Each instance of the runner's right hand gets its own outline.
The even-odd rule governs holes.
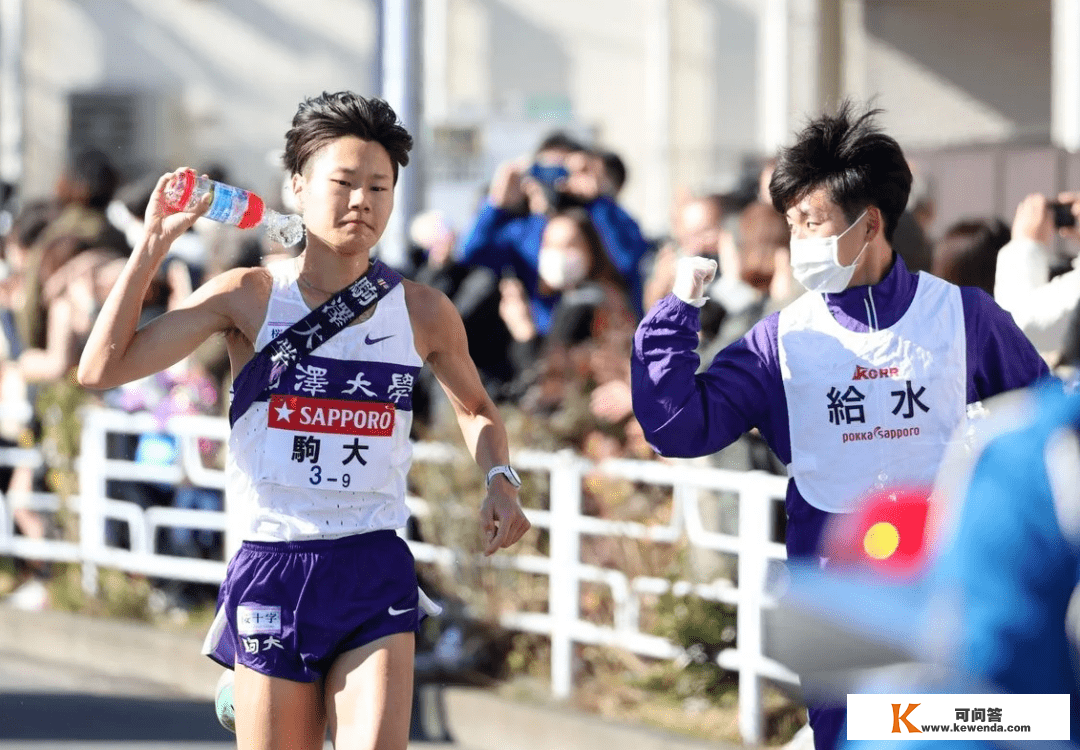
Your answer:
[[[183,169],[161,175],[153,191],[144,216],[144,229],[147,239],[169,245],[193,226],[196,220],[207,212],[211,204],[212,198],[210,194],[205,195],[193,211],[172,212],[165,205],[165,189],[174,175],[182,171],[195,171],[188,169]]]
[[[689,304],[700,307],[705,303],[704,289],[715,277],[718,266],[717,261],[700,256],[689,256],[681,258],[677,261],[674,281],[672,290],[676,297]]]

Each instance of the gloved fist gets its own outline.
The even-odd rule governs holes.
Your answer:
[[[718,265],[716,260],[698,256],[689,256],[681,258],[677,261],[673,289],[674,295],[683,301],[696,307],[700,307],[705,304],[704,289],[715,277]]]

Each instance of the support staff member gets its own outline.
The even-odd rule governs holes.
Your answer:
[[[925,273],[912,274],[890,245],[913,178],[899,144],[876,126],[877,109],[859,113],[847,102],[837,112],[814,119],[782,153],[770,183],[771,199],[790,225],[792,273],[809,291],[719,353],[708,368],[697,375],[698,308],[717,267],[714,261],[693,257],[680,261],[673,293],[656,304],[637,329],[631,361],[634,412],[652,446],[663,456],[692,457],[715,453],[755,427],[790,471],[786,500],[788,555],[794,559],[816,556],[824,524],[835,514],[851,513],[868,492],[888,486],[932,482],[949,439],[965,421],[967,405],[1005,391],[1026,386],[1049,374],[1046,365],[1009,316],[981,289],[955,286]],[[844,719],[844,708],[834,706],[809,708],[816,748],[834,748]]]

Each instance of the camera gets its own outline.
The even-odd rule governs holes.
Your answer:
[[[554,210],[560,210],[575,205],[582,205],[582,202],[564,192],[563,187],[570,174],[567,168],[561,165],[550,165],[534,163],[528,169],[527,174],[538,182],[543,190],[549,207]]]
[[[568,171],[563,165],[546,165],[538,163],[533,163],[528,170],[528,175],[532,177],[546,187],[551,188],[555,188],[570,175]]]
[[[1072,203],[1050,202],[1047,207],[1052,211],[1053,216],[1054,226],[1058,228],[1065,227],[1071,227],[1076,225],[1076,218],[1072,211]]]

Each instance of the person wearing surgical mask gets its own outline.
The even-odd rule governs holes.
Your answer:
[[[781,310],[765,317],[701,368],[696,348],[700,306],[717,267],[711,258],[680,259],[672,292],[650,309],[635,333],[631,363],[633,409],[649,443],[663,456],[691,457],[713,454],[755,427],[788,471],[785,535],[788,558],[822,564],[820,538],[829,521],[856,512],[864,498],[887,487],[932,484],[947,448],[965,426],[968,406],[997,394],[1031,385],[1049,374],[1045,362],[1010,317],[981,288],[957,286],[925,273],[911,273],[891,244],[911,188],[912,174],[899,144],[877,126],[878,110],[860,110],[846,101],[834,112],[815,117],[780,154],[769,184],[771,201],[790,226],[790,272],[808,290]],[[846,716],[842,705],[810,705],[809,718],[817,750],[835,748]]]
[[[619,330],[627,340],[636,322],[625,289],[623,278],[605,252],[602,241],[587,212],[581,208],[570,208],[554,213],[549,219],[542,235],[537,268],[539,279],[538,290],[541,295],[557,298],[548,331],[542,335],[533,319],[527,293],[520,281],[512,277],[503,279],[500,284],[501,295],[500,314],[515,342],[512,355],[519,374],[526,379],[538,359],[552,347],[571,348],[593,339],[606,337]]]

